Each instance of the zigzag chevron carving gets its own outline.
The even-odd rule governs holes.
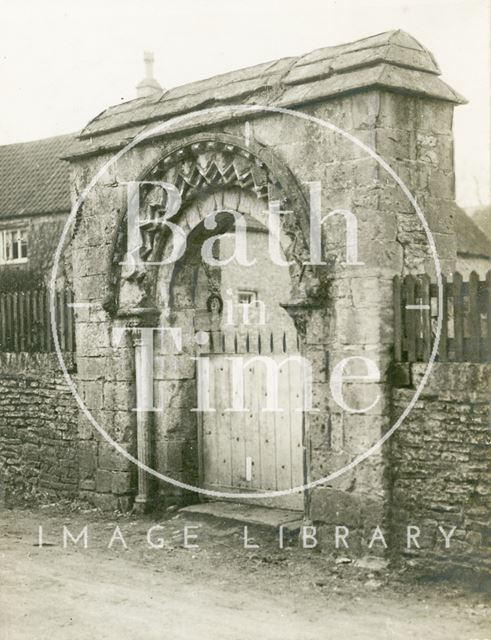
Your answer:
[[[184,203],[202,194],[233,187],[251,191],[259,198],[268,198],[271,190],[275,188],[276,180],[264,163],[251,153],[235,145],[216,141],[204,141],[191,144],[180,149],[163,159],[152,171],[148,179],[152,181],[166,181],[176,186]],[[140,257],[143,262],[147,261],[153,252],[156,239],[162,231],[161,220],[165,212],[167,195],[161,188],[150,185],[141,185],[141,222],[140,226],[143,244],[140,250]],[[126,230],[124,226],[119,233],[112,261],[114,265],[120,264],[124,259],[126,248]],[[113,279],[115,284],[118,277],[114,272]],[[136,278],[144,273],[138,272]]]

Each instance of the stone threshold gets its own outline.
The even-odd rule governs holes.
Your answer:
[[[179,513],[201,516],[242,523],[242,524],[260,526],[273,529],[277,529],[282,526],[291,531],[301,528],[303,512],[290,510],[257,506],[255,505],[221,501],[211,501],[187,506],[180,509]]]

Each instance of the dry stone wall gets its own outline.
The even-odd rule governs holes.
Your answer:
[[[490,365],[468,363],[437,363],[415,407],[391,441],[391,537],[400,542],[394,548],[398,555],[427,571],[454,571],[460,576],[465,569],[470,573],[481,571],[491,575],[491,470],[490,393]],[[400,414],[413,395],[423,373],[424,365],[415,363],[411,368],[411,379],[408,386],[394,389],[393,410],[396,418]],[[406,528],[410,525],[418,527],[421,532],[419,539],[420,548],[406,549]],[[439,525],[448,533],[455,526],[448,550],[438,530]]]
[[[77,405],[63,378],[55,354],[1,353],[0,358],[0,473],[2,502],[10,507],[30,501],[41,501],[47,498],[57,499],[77,497],[79,488],[78,467]],[[66,354],[69,367],[71,354]]]

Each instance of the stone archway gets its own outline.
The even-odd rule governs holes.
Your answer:
[[[190,283],[198,282],[210,291],[207,300],[217,287],[210,270],[199,272],[199,265],[193,261],[193,242],[203,242],[202,223],[213,212],[238,212],[266,228],[272,208],[286,213],[281,219],[280,240],[287,266],[289,287],[284,299],[276,301],[277,315],[299,330],[299,339],[294,338],[295,348],[303,354],[305,333],[309,316],[326,300],[327,290],[325,279],[309,264],[305,239],[308,235],[308,214],[303,194],[291,173],[266,149],[254,144],[249,147],[229,136],[207,134],[193,139],[170,150],[161,161],[141,178],[140,211],[141,248],[139,266],[128,274],[120,265],[125,262],[127,222],[123,214],[115,239],[109,274],[111,293],[105,303],[106,310],[114,316],[122,318],[131,326],[181,326],[190,336],[196,334],[196,312],[201,311],[206,320],[205,299],[197,299]],[[157,347],[154,366],[154,395],[157,399],[162,387],[167,398],[164,421],[158,414],[138,413],[138,449],[140,458],[172,477],[195,486],[200,483],[200,455],[196,420],[191,410],[196,403],[195,365],[191,359],[196,352],[194,343],[177,354],[164,345],[160,353]],[[186,249],[181,261],[162,264],[175,237],[162,222],[168,205],[168,192],[156,183],[174,184],[180,195],[181,205],[172,220],[186,239]],[[266,490],[297,486],[308,480],[308,414],[302,413],[300,436],[296,436],[303,458],[295,467],[301,469],[289,485],[259,487]],[[148,501],[148,479],[140,469],[138,502]],[[163,493],[175,499],[181,491],[166,486]]]
[[[309,222],[308,205],[302,190],[288,168],[274,156],[270,150],[257,143],[246,144],[233,136],[221,134],[202,134],[169,149],[159,163],[140,176],[140,181],[166,182],[176,186],[183,204],[172,221],[181,227],[186,234],[195,226],[201,197],[212,193],[216,199],[216,209],[235,208],[242,192],[255,194],[258,206],[254,215],[265,224],[267,217],[268,203],[275,203],[279,210],[288,211],[289,215],[282,216],[282,244],[287,259],[292,261],[291,272],[293,287],[292,299],[298,303],[311,301],[314,306],[325,294],[325,273],[305,264],[309,258],[307,239],[309,235]],[[108,272],[108,293],[103,307],[113,316],[135,306],[152,307],[155,301],[157,269],[147,265],[161,261],[168,238],[168,230],[162,222],[168,203],[165,191],[150,184],[143,184],[140,199],[143,222],[141,228],[140,268],[128,278],[121,266],[125,261],[127,246],[127,212],[123,211],[115,232]],[[188,218],[183,213],[190,201],[197,204]],[[138,283],[131,287],[129,282]]]

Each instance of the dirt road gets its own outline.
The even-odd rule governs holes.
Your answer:
[[[483,640],[491,637],[491,630],[484,594],[472,594],[453,587],[418,586],[397,582],[385,571],[362,571],[349,564],[337,564],[316,554],[298,556],[298,550],[275,550],[266,546],[250,550],[242,549],[236,529],[229,524],[208,527],[198,549],[183,549],[181,516],[175,514],[170,521],[161,523],[165,541],[163,548],[149,550],[146,535],[155,522],[124,518],[110,520],[97,514],[73,514],[68,518],[43,510],[14,512],[1,511],[0,637],[4,640],[124,640],[195,640],[238,640],[256,638],[263,640],[412,640]],[[88,522],[88,540],[86,550],[81,539],[76,545],[71,541],[63,548],[63,524],[76,536]],[[44,547],[38,547],[38,526],[43,525]],[[117,524],[120,528],[111,546],[107,549]]]

